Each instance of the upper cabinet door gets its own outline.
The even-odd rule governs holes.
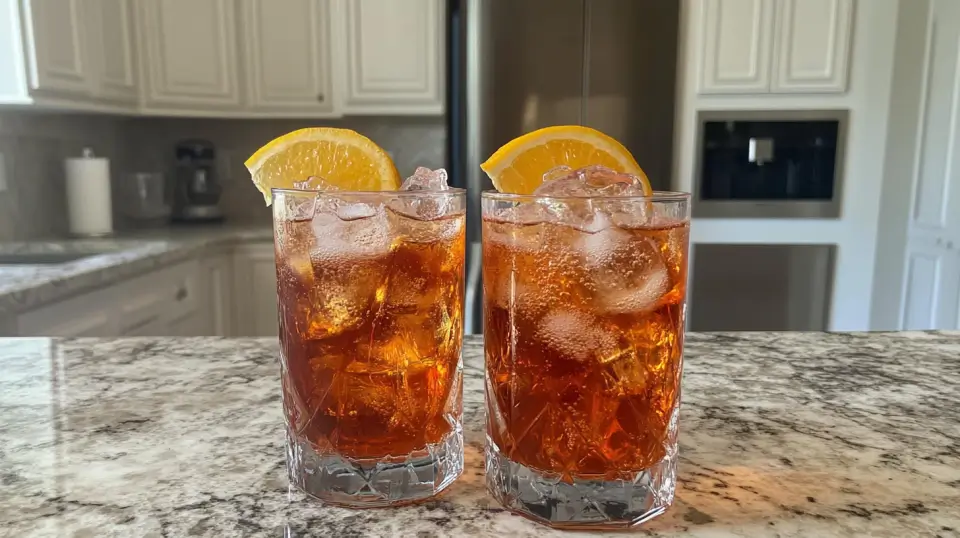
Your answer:
[[[259,110],[295,113],[299,115],[332,115],[334,111],[330,69],[331,48],[330,31],[330,0],[243,0],[243,22],[249,104]]]
[[[342,29],[345,39],[345,80],[344,111],[362,113],[439,114],[444,112],[444,86],[443,63],[445,32],[443,0],[346,0],[341,7],[344,12],[341,17]]]
[[[232,0],[140,0],[136,3],[140,33],[142,62],[144,66],[144,103],[147,108],[154,106],[201,112],[210,108],[219,109],[237,107],[240,103],[237,69],[236,3]]]
[[[87,30],[79,0],[24,0],[22,12],[26,34],[24,39],[29,65],[29,78],[31,90],[41,93],[70,96],[89,95],[92,90],[92,71],[87,59],[85,38]]]
[[[96,77],[97,95],[102,98],[118,102],[131,103],[137,101],[137,81],[134,64],[135,60],[133,45],[132,17],[130,0],[94,0],[89,4],[96,8],[91,10],[92,19],[91,24],[90,48],[92,55],[99,59]]]
[[[779,0],[777,20],[778,36],[776,66],[772,87],[773,92],[846,92],[853,22],[854,0]]]
[[[698,29],[700,57],[699,93],[760,93],[769,91],[773,25],[774,24],[774,0],[700,0],[700,25]]]

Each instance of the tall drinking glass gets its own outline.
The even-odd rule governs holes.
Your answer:
[[[283,407],[287,432],[287,462],[290,481],[307,493],[328,502],[354,507],[397,505],[433,496],[451,484],[463,472],[461,360],[465,223],[464,191],[320,192],[273,189],[273,209],[277,273]]]
[[[482,196],[482,247],[487,420],[486,471],[488,490],[508,509],[550,526],[578,528],[620,528],[634,526],[662,513],[673,501],[676,483],[677,441],[689,231],[689,195],[682,193],[655,193],[650,197],[582,196],[561,197],[514,195],[486,191]]]

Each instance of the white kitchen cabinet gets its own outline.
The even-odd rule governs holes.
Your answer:
[[[698,37],[700,41],[700,70],[699,93],[759,93],[769,91],[772,53],[772,34],[774,19],[775,0],[700,0],[700,23]]]
[[[244,47],[244,63],[247,85],[247,105],[259,112],[274,112],[278,115],[287,114],[316,117],[333,116],[335,112],[331,68],[331,13],[330,0],[242,0],[242,31]]]
[[[20,336],[79,337],[104,337],[117,335],[117,317],[113,315],[114,307],[110,297],[101,291],[97,291],[33,310],[18,317],[16,334]]]
[[[958,318],[960,307],[960,247],[942,239],[936,240],[914,238],[908,243],[901,328],[907,330],[944,329],[959,329]]]
[[[206,112],[239,108],[241,101],[238,72],[236,3],[232,0],[138,0],[135,5],[143,81],[142,96],[143,111],[150,113],[197,115],[202,116]]]
[[[260,243],[239,246],[234,253],[235,280],[236,320],[237,336],[278,336],[277,290],[276,267],[273,243]]]
[[[45,108],[115,112],[135,111],[138,94],[131,19],[130,0],[1,0],[0,5],[0,104],[35,105]]]
[[[16,333],[22,336],[95,336],[104,337],[127,336],[179,336],[204,334],[200,313],[199,282],[199,264],[194,260],[159,270],[120,283],[35,309],[18,316]]]
[[[183,334],[180,321],[186,318],[200,319],[198,315],[203,301],[200,295],[199,262],[191,261],[124,282],[107,289],[113,294],[117,309],[119,334],[126,336],[174,336],[202,334],[202,330],[198,327],[195,333]]]
[[[698,91],[702,94],[824,93],[846,92],[849,67],[854,21],[853,16],[855,0],[698,0],[696,14],[699,19],[697,30],[699,57]]]
[[[445,39],[444,4],[441,0],[348,0],[338,5],[338,30],[346,50],[340,66],[344,113],[371,114],[442,114],[444,110],[444,55],[446,51]]]
[[[21,13],[25,34],[24,44],[29,74],[29,84],[32,92],[56,96],[87,96],[91,95],[94,77],[92,63],[89,59],[87,37],[88,30],[81,0],[23,0]]]
[[[90,6],[90,37],[89,42],[91,57],[99,60],[94,79],[96,97],[113,102],[135,104],[138,98],[137,75],[135,69],[135,58],[132,13],[130,0],[86,0],[85,6]]]
[[[777,55],[776,68],[773,75],[771,91],[781,93],[822,92],[845,92],[847,87],[848,70],[852,33],[854,0],[779,0],[776,25],[778,40],[776,45]]]
[[[201,261],[201,289],[204,294],[203,320],[204,319],[203,334],[211,336],[232,336],[234,332],[234,298],[233,259],[229,254],[220,254],[208,257]]]

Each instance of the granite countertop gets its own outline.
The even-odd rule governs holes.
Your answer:
[[[0,253],[27,252],[106,252],[65,264],[26,266],[0,265],[0,314],[20,312],[82,292],[115,283],[119,280],[141,275],[145,272],[194,257],[199,253],[208,253],[213,249],[229,246],[239,242],[272,241],[272,230],[269,226],[200,225],[173,227],[127,232],[106,239],[43,240],[15,243],[0,243]]]
[[[464,420],[466,441],[465,474],[440,498],[410,507],[357,511],[325,506],[287,489],[275,339],[0,339],[0,536],[230,537],[235,536],[341,537],[394,536],[488,536],[520,538],[566,536],[503,511],[485,494],[482,463],[483,419],[482,343],[476,336],[465,340]],[[959,536],[960,524],[960,333],[725,333],[688,335],[684,373],[678,499],[667,513],[643,527],[638,535],[714,537],[777,536],[854,537]]]

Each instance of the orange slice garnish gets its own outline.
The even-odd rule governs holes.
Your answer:
[[[595,129],[581,126],[554,126],[537,130],[514,139],[497,150],[481,167],[491,179],[495,188],[500,192],[515,194],[532,194],[542,182],[545,173],[558,166],[564,165],[577,169],[593,165],[601,165],[621,173],[630,174],[641,178],[645,195],[653,194],[647,176],[627,149],[616,140]]]
[[[308,128],[295,131],[274,139],[255,152],[245,163],[251,174],[254,184],[263,195],[268,206],[272,201],[271,188],[293,188],[295,183],[303,182],[312,176],[320,177],[328,184],[350,191],[375,191],[398,190],[401,184],[401,178],[391,158],[383,149],[366,137],[352,130],[335,128]]]

